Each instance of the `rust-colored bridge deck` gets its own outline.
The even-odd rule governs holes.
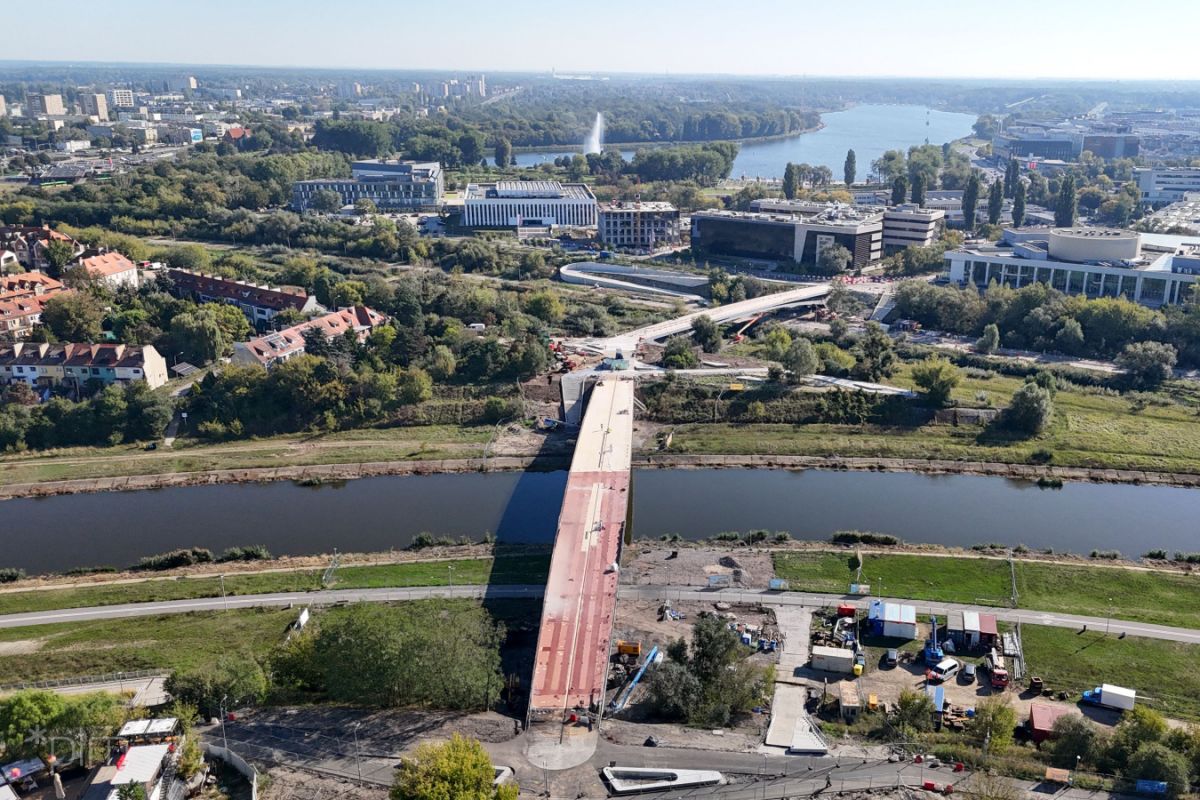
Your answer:
[[[606,376],[594,387],[581,427],[563,501],[550,568],[535,661],[530,702],[531,715],[603,703],[610,641],[619,575],[613,567],[619,557],[629,503],[634,384],[631,377]]]

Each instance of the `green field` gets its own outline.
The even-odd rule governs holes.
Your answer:
[[[1200,578],[1188,574],[1099,566],[1059,564],[1017,559],[1015,563],[1019,608],[1104,617],[1111,613],[1114,618],[1200,629]],[[872,585],[873,594],[912,599],[986,605],[1011,606],[1011,577],[1008,561],[1001,559],[866,553],[861,578]],[[776,576],[789,580],[792,590],[845,593],[856,574],[849,567],[850,553],[775,553]]]
[[[1194,667],[1200,655],[1200,647],[1162,640],[1128,637],[1122,640],[1093,630],[1079,635],[1076,631],[1033,625],[1022,625],[1022,641],[1029,674],[1042,677],[1053,691],[1063,690],[1075,694],[1108,682],[1138,690],[1138,703],[1149,705],[1170,716],[1191,719],[1200,719],[1200,672]]]
[[[383,588],[445,585],[451,581],[458,585],[505,584],[544,584],[550,557],[543,553],[531,553],[526,555],[485,558],[342,567],[337,572],[333,589]],[[0,614],[4,614],[140,602],[156,602],[221,596],[221,579],[214,577],[161,579],[54,590],[0,593]],[[227,576],[223,581],[227,595],[238,595],[317,590],[321,588],[322,569]]]
[[[190,440],[178,440],[174,448],[145,451],[139,446],[128,445],[106,448],[72,448],[45,452],[0,456],[0,485],[49,481],[236,469],[415,460],[431,460],[478,457],[494,432],[491,426],[422,426],[380,429],[365,429],[318,435],[293,434],[218,444],[205,444]]]
[[[1200,459],[1200,426],[1196,425],[1195,409],[1190,403],[1151,405],[1135,413],[1128,398],[1063,387],[1056,396],[1054,421],[1045,433],[1033,439],[1009,441],[985,435],[982,428],[970,426],[930,425],[918,427],[836,425],[740,424],[688,424],[675,427],[671,451],[695,454],[731,454],[798,455],[925,459],[972,460],[1006,463],[1030,463],[1035,450],[1050,450],[1055,465],[1095,468],[1141,469],[1168,472],[1195,472]],[[978,393],[985,393],[992,406],[1003,407],[1024,380],[998,375],[986,379],[964,376],[953,397],[967,404],[975,404]],[[886,383],[913,389],[910,364],[905,364]]]
[[[205,613],[59,624],[13,629],[0,630],[0,674],[4,683],[62,677],[99,675],[120,671],[189,668],[212,663],[231,650],[247,650],[261,656],[284,638],[288,624],[296,618],[296,610],[254,609],[217,613]]]

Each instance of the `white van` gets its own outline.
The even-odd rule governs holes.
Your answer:
[[[947,681],[954,677],[958,672],[961,666],[960,662],[952,658],[945,658],[929,670],[927,677],[928,681],[939,683]]]

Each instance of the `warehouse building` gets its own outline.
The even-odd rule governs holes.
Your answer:
[[[498,228],[535,227],[596,227],[598,218],[598,208],[595,196],[586,184],[565,184],[550,180],[515,181],[510,180],[489,184],[469,184],[464,195],[464,225],[470,227]]]
[[[998,636],[997,621],[995,615],[970,611],[951,611],[947,616],[946,635],[959,649],[966,650],[990,647],[995,644]]]

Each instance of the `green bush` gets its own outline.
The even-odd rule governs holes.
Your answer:
[[[135,571],[161,571],[203,563],[210,563],[214,561],[212,551],[204,548],[193,547],[189,549],[181,549],[142,558],[139,562],[130,568]]]
[[[217,559],[217,563],[222,563],[240,561],[250,561],[271,560],[273,557],[267,548],[263,545],[251,545],[249,546],[237,546],[226,549],[222,555]]]
[[[1092,550],[1089,557],[1095,559],[1114,560],[1118,560],[1122,558],[1122,554],[1117,550]]]
[[[11,583],[19,580],[25,577],[25,570],[9,567],[4,568],[0,568],[0,583]]]
[[[884,546],[894,546],[902,544],[902,540],[897,536],[872,532],[866,532],[854,530],[834,532],[829,541],[836,544],[866,544]]]

